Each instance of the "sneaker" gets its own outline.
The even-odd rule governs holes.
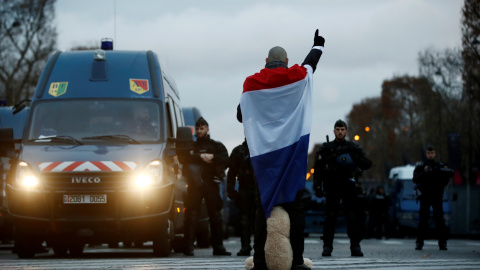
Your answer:
[[[354,246],[350,248],[351,250],[351,256],[358,257],[363,257],[364,254],[363,253],[361,250],[361,248],[358,244],[358,246]]]
[[[324,246],[323,249],[322,256],[326,257],[331,256],[332,250],[333,252],[333,247],[331,246]]]
[[[417,241],[415,248],[415,250],[422,250],[423,246],[423,243],[418,243]]]

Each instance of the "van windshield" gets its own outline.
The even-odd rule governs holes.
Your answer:
[[[160,120],[162,111],[158,103],[154,101],[132,100],[97,100],[46,101],[37,103],[32,110],[32,119],[29,125],[28,141],[41,143],[48,142],[54,143],[60,141],[51,139],[55,137],[70,138],[74,140],[85,142],[98,141],[107,141],[112,140],[126,142],[142,142],[157,141],[161,139],[162,130]]]

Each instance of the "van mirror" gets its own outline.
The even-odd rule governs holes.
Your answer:
[[[192,132],[191,128],[187,127],[178,127],[177,130],[177,137],[175,140],[175,150],[178,157],[180,163],[184,164],[190,154],[190,151],[193,150],[194,144]]]
[[[14,138],[13,133],[13,128],[1,128],[0,131],[0,157],[9,157],[11,152],[14,152],[15,150]]]

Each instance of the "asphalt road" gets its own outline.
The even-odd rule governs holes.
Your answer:
[[[440,251],[435,240],[427,240],[422,251],[414,251],[414,239],[385,239],[381,240],[371,239],[362,241],[362,250],[366,256],[359,258],[350,256],[348,239],[343,235],[339,235],[334,242],[334,250],[331,257],[321,257],[322,243],[318,235],[312,235],[306,239],[304,257],[313,260],[314,269],[386,269],[390,270],[413,269],[480,269],[480,241],[476,240],[454,239],[448,240],[448,251]],[[235,256],[240,247],[239,237],[231,237],[224,242],[227,249],[232,252],[233,256],[212,256],[212,249],[195,249],[195,257],[186,257],[180,253],[174,253],[168,258],[154,258],[148,242],[144,248],[109,248],[105,245],[92,247],[86,247],[83,256],[75,258],[63,258],[55,256],[52,251],[42,254],[38,254],[32,259],[18,259],[11,251],[11,245],[0,245],[0,269],[138,269],[245,269],[244,264],[246,257]]]

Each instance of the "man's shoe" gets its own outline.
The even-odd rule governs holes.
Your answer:
[[[237,256],[250,256],[251,250],[252,249],[241,249],[238,253],[237,251]]]
[[[291,267],[293,268],[290,269],[295,270],[310,270],[312,269],[304,264],[300,265],[296,265]]]
[[[324,246],[323,249],[322,256],[326,257],[331,256],[332,250],[333,252],[333,247],[331,246]]]
[[[361,248],[358,244],[358,246],[354,246],[350,248],[351,250],[351,256],[358,257],[363,257],[364,254],[363,253],[361,250]]]
[[[226,250],[214,250],[213,253],[213,255],[222,256],[231,256],[231,252],[227,252]]]
[[[415,250],[422,250],[423,247],[423,243],[416,243]]]
[[[439,250],[449,250],[447,248],[447,244],[445,243],[439,243]]]

